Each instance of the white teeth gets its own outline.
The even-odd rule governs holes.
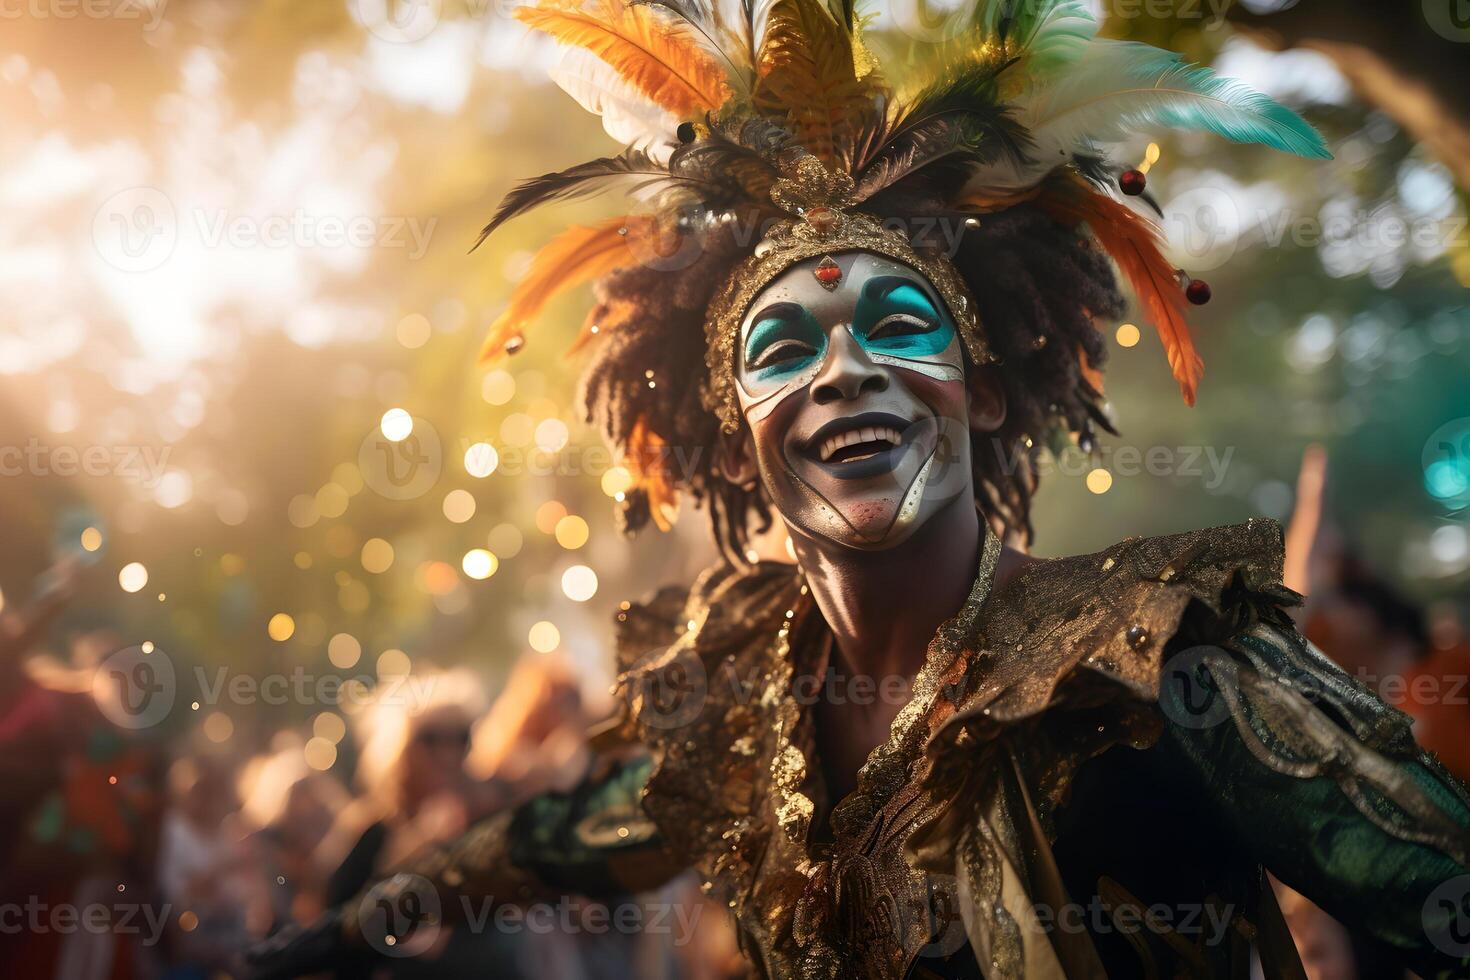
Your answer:
[[[860,428],[837,434],[824,441],[819,450],[820,459],[827,462],[837,451],[851,445],[882,440],[898,446],[902,440],[902,435],[897,429],[885,426]]]

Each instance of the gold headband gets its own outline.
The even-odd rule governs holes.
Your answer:
[[[790,267],[807,259],[857,252],[877,254],[909,266],[924,275],[939,293],[955,322],[967,352],[975,364],[997,363],[981,331],[968,290],[952,264],[942,254],[927,254],[915,249],[906,236],[888,228],[870,215],[844,209],[850,205],[854,186],[851,176],[827,169],[815,156],[803,156],[773,188],[770,197],[780,207],[801,217],[776,224],[749,257],[738,265],[713,299],[706,316],[706,363],[709,374],[705,397],[707,407],[719,417],[724,432],[738,432],[740,415],[735,386],[735,353],[743,315],[761,291]]]

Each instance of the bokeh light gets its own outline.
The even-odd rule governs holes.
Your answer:
[[[497,571],[499,563],[496,556],[486,549],[477,549],[469,550],[463,555],[461,566],[463,571],[470,579],[481,580],[488,579]]]
[[[278,642],[283,642],[290,639],[296,632],[296,624],[294,618],[287,613],[281,612],[272,616],[267,627],[267,631],[270,638]]]
[[[457,489],[448,493],[444,498],[442,508],[445,517],[450,521],[457,524],[465,523],[472,519],[476,511],[476,502],[474,496],[464,489]]]
[[[397,442],[407,438],[412,433],[414,424],[412,417],[407,411],[398,407],[390,409],[384,413],[380,421],[380,429],[384,437],[393,442]]]
[[[333,666],[343,669],[348,669],[354,667],[361,657],[362,649],[360,642],[352,635],[345,633],[338,633],[331,638],[328,644],[328,657]]]
[[[148,572],[145,566],[139,562],[131,562],[122,567],[119,573],[118,580],[123,591],[130,593],[137,593],[147,586],[148,578]]]
[[[464,458],[464,465],[467,472],[471,477],[482,478],[490,476],[497,468],[499,461],[498,453],[492,445],[483,441],[472,445],[467,449]]]
[[[364,543],[361,552],[361,564],[365,571],[374,574],[380,574],[387,571],[393,564],[395,553],[391,544],[384,539],[374,537]]]
[[[596,574],[590,567],[583,565],[574,565],[565,570],[561,579],[561,583],[564,594],[574,601],[583,602],[587,601],[595,595],[598,587],[598,580]]]
[[[559,545],[567,550],[577,550],[587,543],[590,535],[590,530],[586,521],[578,515],[567,515],[557,522],[554,529],[554,535]]]
[[[548,621],[539,621],[532,626],[528,633],[528,642],[532,649],[540,653],[549,653],[555,650],[559,646],[561,638],[559,629],[552,623]]]

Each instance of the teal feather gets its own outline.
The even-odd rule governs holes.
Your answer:
[[[1208,68],[1186,65],[1179,55],[1135,42],[1098,41],[1064,73],[1023,101],[1022,119],[1042,144],[1058,143],[1069,149],[1092,142],[1115,141],[1155,127],[1212,132],[1238,143],[1259,144],[1305,157],[1328,159],[1332,157],[1319,133],[1290,109],[1238,81],[1220,77]]]

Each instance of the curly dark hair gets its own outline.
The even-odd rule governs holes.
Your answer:
[[[1081,227],[1067,227],[1033,204],[1019,204],[966,224],[965,214],[914,215],[896,222],[905,227],[932,227],[936,219],[963,230],[951,259],[974,297],[980,322],[1001,364],[984,368],[1003,389],[1008,413],[999,432],[972,434],[976,505],[998,530],[1031,539],[1030,503],[1038,484],[1036,451],[1059,429],[1089,452],[1095,425],[1111,432],[1096,382],[1106,351],[1095,319],[1119,316],[1124,306],[1110,262]],[[629,453],[630,465],[645,478],[620,501],[620,524],[629,534],[662,517],[660,511],[679,490],[706,507],[717,546],[733,561],[744,561],[750,536],[770,527],[770,504],[760,486],[738,486],[725,479],[718,468],[719,420],[704,406],[704,316],[713,294],[746,253],[732,234],[714,227],[697,258],[679,273],[640,266],[620,270],[597,284],[597,303],[588,317],[604,337],[583,377],[580,398],[583,412],[611,444]]]

